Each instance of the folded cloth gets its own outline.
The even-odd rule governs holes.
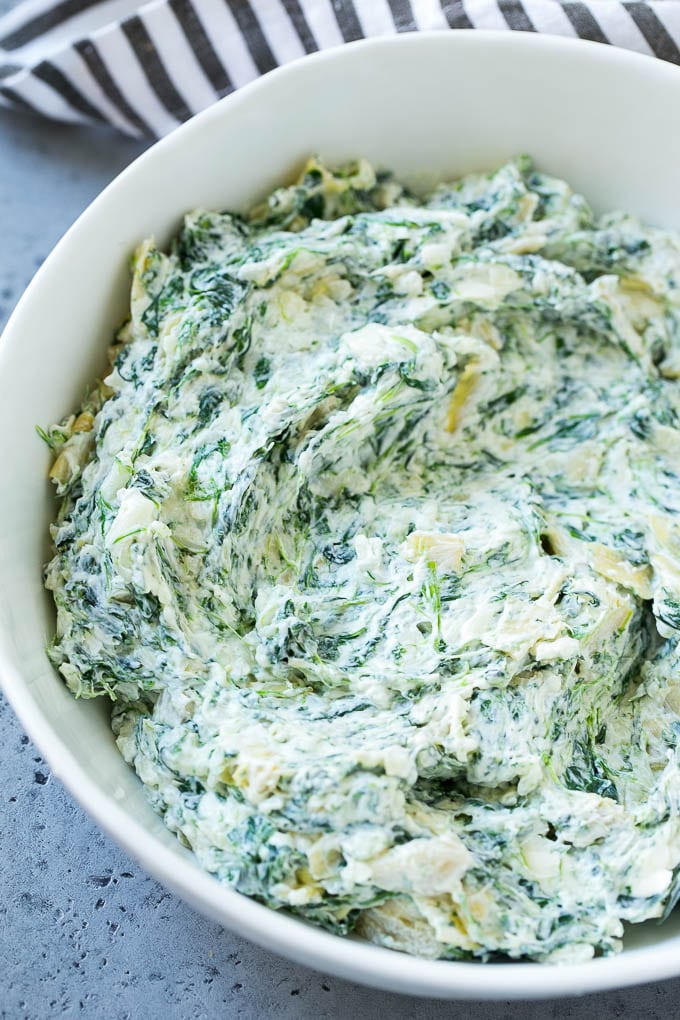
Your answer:
[[[24,0],[0,20],[0,104],[70,122],[107,125],[133,136],[161,136],[226,94],[271,69],[308,53],[362,38],[433,29],[498,29],[542,32],[610,43],[680,64],[680,0],[621,2],[617,0],[408,0],[154,0],[140,5],[139,0]]]

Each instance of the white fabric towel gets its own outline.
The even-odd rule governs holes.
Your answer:
[[[609,43],[680,64],[680,0],[649,0],[645,2],[546,0],[157,0],[139,5],[138,0],[24,0],[0,21],[0,103],[65,121],[109,126],[133,136],[161,136],[208,105],[266,71],[308,53],[358,39],[422,30],[495,29],[542,32]]]

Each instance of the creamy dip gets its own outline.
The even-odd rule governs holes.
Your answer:
[[[112,369],[78,413],[43,434],[57,456],[52,471],[61,501],[46,578],[59,614],[51,655],[74,695],[111,697],[117,743],[166,823],[222,883],[341,933],[355,929],[375,942],[425,956],[573,960],[619,949],[624,923],[664,916],[680,895],[680,668],[680,240],[619,213],[595,219],[585,200],[520,157],[491,174],[470,176],[419,199],[363,161],[335,172],[312,160],[295,186],[278,190],[249,216],[201,211],[190,213],[167,255],[148,240],[134,255],[131,313],[112,346]]]

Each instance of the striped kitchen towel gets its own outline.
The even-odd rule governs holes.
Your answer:
[[[71,122],[108,125],[133,136],[161,136],[214,101],[268,70],[310,52],[358,39],[411,31],[438,29],[503,29],[573,36],[609,43],[680,63],[680,0],[651,0],[644,2],[545,0],[150,0],[24,0],[0,20],[0,104]]]

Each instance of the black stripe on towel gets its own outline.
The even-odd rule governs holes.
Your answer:
[[[13,88],[8,86],[0,85],[0,94],[6,98],[11,104],[17,108],[29,113],[44,116],[43,111],[21,95]]]
[[[0,66],[0,81],[13,75],[23,70],[23,65],[6,63],[1,65]]]
[[[441,0],[441,7],[448,24],[450,28],[461,29],[472,29],[474,26],[465,11],[463,4],[460,0]]]
[[[608,39],[603,32],[588,6],[582,2],[564,2],[562,6],[565,13],[579,37],[583,39],[604,43],[608,43]]]
[[[185,36],[188,43],[212,86],[218,94],[223,95],[232,90],[233,85],[226,70],[216,52],[196,12],[191,0],[169,0],[169,5],[177,20]]]
[[[66,77],[60,70],[49,61],[45,60],[32,68],[31,73],[51,88],[69,105],[75,110],[91,120],[99,122],[108,123],[107,119],[98,108],[93,105]]]
[[[306,16],[300,5],[299,0],[282,0],[285,9],[293,25],[303,47],[306,53],[317,52],[318,46],[306,18]]]
[[[37,15],[0,39],[0,48],[8,50],[14,50],[32,41],[86,10],[99,5],[104,0],[62,0],[47,10]]]
[[[397,32],[406,32],[414,30],[416,27],[415,20],[410,0],[388,0],[391,13]]]
[[[332,0],[332,5],[336,20],[344,41],[349,42],[364,38],[363,31],[352,2],[352,0]]]
[[[237,23],[246,45],[259,72],[263,74],[278,66],[276,59],[273,54],[256,16],[248,0],[229,0],[228,6]]]
[[[519,0],[499,0],[499,8],[509,28],[515,31],[527,31],[531,32],[535,31],[535,27],[528,16],[522,4]]]
[[[186,120],[192,116],[192,112],[173,84],[149,34],[145,26],[137,14],[121,22],[121,28],[129,42],[138,60],[140,66],[151,87],[162,105],[170,114],[180,120]]]
[[[647,2],[628,2],[623,5],[639,29],[656,57],[676,63],[680,63],[680,51],[673,39]]]
[[[138,131],[142,135],[153,137],[154,131],[132,106],[124,96],[103,60],[95,44],[91,40],[85,39],[74,44],[74,48],[79,54],[97,83],[109,100],[120,112]]]

